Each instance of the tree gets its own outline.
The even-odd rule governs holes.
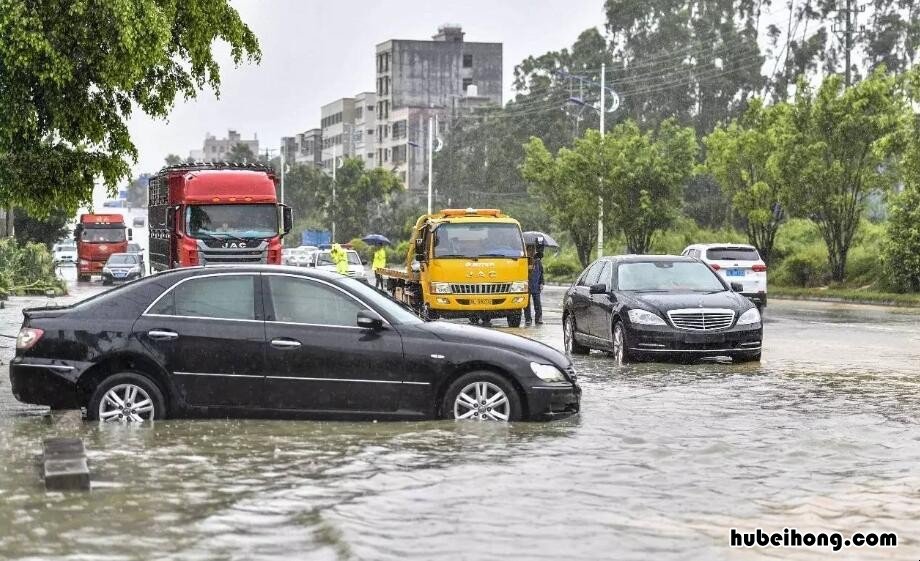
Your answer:
[[[525,158],[521,168],[522,177],[530,183],[533,194],[558,226],[569,234],[574,244],[579,261],[584,268],[590,263],[592,249],[597,240],[596,231],[598,208],[596,190],[597,176],[589,179],[590,185],[584,184],[585,174],[572,175],[562,172],[562,162],[566,159],[573,160],[579,158],[577,141],[575,150],[562,149],[557,157],[553,157],[540,138],[532,137],[525,147]]]
[[[727,126],[720,126],[705,138],[706,156],[705,167],[716,179],[742,220],[749,242],[756,247],[765,262],[770,263],[777,232],[783,220],[789,188],[776,161],[780,152],[784,147],[784,127],[790,107],[783,103],[766,108],[760,100],[753,100],[744,114]]]
[[[370,224],[372,212],[378,204],[386,204],[394,196],[402,192],[402,183],[391,171],[381,168],[365,169],[363,160],[359,158],[348,158],[343,161],[342,167],[337,169],[335,185],[335,202],[333,202],[331,181],[321,184],[321,189],[317,194],[317,201],[323,210],[329,225],[334,221],[336,225],[336,240],[347,240],[365,235]]]
[[[68,232],[67,224],[71,217],[70,213],[61,210],[53,211],[46,216],[39,218],[32,217],[25,211],[20,209],[14,215],[15,238],[19,244],[24,245],[29,242],[44,244],[49,250],[54,243],[66,236]]]
[[[259,159],[248,145],[243,143],[236,143],[227,153],[226,160],[230,162],[249,163],[256,163]]]
[[[295,219],[301,227],[316,227],[321,225],[323,221],[323,193],[331,191],[331,177],[313,165],[299,164],[291,164],[285,175],[285,203],[292,208]]]
[[[629,252],[639,254],[648,253],[655,233],[668,227],[678,215],[681,207],[682,187],[691,175],[698,150],[695,133],[692,128],[680,126],[675,119],[667,119],[658,127],[643,133],[635,122],[629,121],[614,128],[604,139],[603,156],[609,163],[601,168],[604,178],[599,192],[604,196],[606,229],[623,232]],[[589,135],[597,133],[589,130]]]
[[[827,247],[832,279],[841,283],[845,277],[847,257],[870,193],[887,191],[895,180],[896,164],[893,158],[899,148],[898,144],[910,115],[897,78],[878,69],[868,78],[848,89],[844,88],[843,79],[838,75],[828,76],[816,91],[804,82],[800,82],[790,111],[784,143],[778,152],[777,163],[782,174],[790,179],[790,208],[795,214],[813,220],[818,226]]]
[[[887,228],[887,240],[883,248],[883,259],[884,267],[890,277],[895,289],[902,291],[920,292],[920,186],[914,177],[914,181],[907,185],[902,193],[892,199],[889,208],[889,218]]]
[[[165,166],[173,166],[178,165],[184,163],[185,160],[181,157],[175,154],[168,154],[165,158]]]
[[[227,42],[234,64],[260,60],[258,40],[226,0],[108,0],[104,2],[0,0],[0,137],[0,204],[15,204],[38,215],[56,208],[74,211],[81,204],[91,200],[95,180],[100,177],[111,193],[130,172],[129,160],[136,160],[137,152],[126,123],[136,109],[154,118],[166,118],[178,95],[189,100],[207,85],[219,94],[220,70],[211,50],[216,39]]]

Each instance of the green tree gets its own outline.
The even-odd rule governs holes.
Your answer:
[[[382,168],[365,169],[363,160],[359,158],[348,158],[343,161],[341,168],[337,169],[335,185],[335,201],[333,202],[331,181],[321,184],[321,189],[317,194],[317,201],[322,209],[330,227],[333,219],[336,225],[336,241],[347,240],[366,235],[377,205],[386,204],[395,196],[402,193],[403,187],[398,177],[390,171]]]
[[[896,289],[902,291],[920,292],[920,186],[915,175],[914,180],[906,186],[904,191],[890,201],[889,218],[887,226],[887,240],[883,248],[883,261],[885,269]]]
[[[175,154],[168,154],[165,158],[165,166],[173,166],[181,164],[185,162],[183,158]]]
[[[783,209],[786,205],[789,189],[777,163],[780,151],[785,148],[784,125],[788,120],[789,107],[785,104],[765,107],[760,100],[753,100],[744,114],[730,124],[718,127],[704,139],[706,151],[705,169],[714,176],[740,216],[750,243],[757,248],[765,262],[770,263],[777,232],[784,218]]]
[[[29,215],[25,210],[19,209],[14,215],[15,239],[22,246],[30,242],[39,243],[51,249],[52,245],[67,235],[68,231],[67,224],[71,217],[70,213],[58,210],[39,218]]]
[[[73,211],[82,203],[90,201],[95,180],[100,177],[111,193],[130,172],[129,160],[136,160],[137,152],[126,123],[136,109],[154,118],[166,118],[177,96],[193,99],[206,85],[219,93],[220,69],[211,51],[215,40],[227,42],[233,63],[260,60],[258,40],[226,0],[109,0],[102,2],[79,0],[64,3],[48,0],[0,0],[0,125],[0,204],[14,204],[39,214],[57,208]]]
[[[323,218],[322,201],[324,192],[331,192],[331,177],[313,165],[295,164],[289,166],[285,176],[285,204],[291,206],[298,225],[302,227],[318,227],[322,225]]]
[[[692,128],[680,126],[675,119],[665,119],[658,128],[643,133],[635,122],[629,121],[618,126],[605,136],[602,153],[609,163],[601,168],[604,177],[600,191],[604,198],[606,228],[623,233],[630,253],[648,253],[655,233],[670,226],[679,214],[682,201],[682,188],[691,175],[698,150],[695,133]],[[590,130],[587,136],[597,134]]]
[[[818,226],[827,247],[832,280],[842,282],[845,277],[847,257],[870,194],[887,191],[895,180],[896,164],[893,158],[898,152],[899,142],[910,115],[897,77],[885,74],[880,68],[868,78],[848,89],[844,88],[842,76],[836,75],[828,76],[816,91],[804,82],[800,82],[790,113],[784,144],[778,151],[777,162],[781,173],[790,179],[790,208],[795,214],[813,220]]]
[[[247,144],[241,143],[237,143],[229,150],[226,156],[226,160],[230,162],[253,163],[259,161],[259,158],[253,153],[251,148]]]
[[[529,182],[534,195],[559,228],[568,233],[575,247],[576,253],[582,266],[586,267],[591,262],[591,251],[596,242],[596,225],[598,217],[598,174],[591,175],[584,164],[592,162],[596,171],[601,159],[595,149],[599,135],[586,139],[578,139],[573,149],[562,148],[554,158],[540,138],[532,137],[525,147],[525,157],[521,169],[522,177]]]

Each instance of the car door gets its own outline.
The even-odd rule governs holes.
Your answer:
[[[134,333],[171,375],[176,386],[187,404],[198,406],[250,407],[260,405],[264,383],[263,376],[265,341],[265,328],[262,320],[261,299],[257,297],[258,273],[222,273],[187,277],[162,294],[135,323]]]
[[[590,328],[592,299],[589,291],[591,284],[596,281],[603,266],[603,261],[596,261],[590,265],[571,289],[569,295],[568,308],[574,319],[575,323],[575,328],[577,332],[587,335],[591,335],[591,326]]]
[[[609,292],[612,286],[612,276],[613,264],[609,261],[603,263],[603,266],[594,284],[605,284],[608,290],[604,293],[590,295],[591,302],[589,308],[588,315],[589,319],[588,326],[590,330],[590,335],[606,341],[610,341],[610,319],[613,303]]]
[[[323,280],[287,274],[264,274],[263,281],[266,314],[267,362],[266,382],[273,407],[315,411],[395,411],[399,405],[401,380],[406,373],[401,337],[397,331],[389,327],[374,331],[356,327],[357,313],[369,308],[357,298],[339,286]]]

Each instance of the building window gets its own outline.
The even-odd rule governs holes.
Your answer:
[[[372,136],[374,135],[374,130],[372,129],[367,129],[366,132],[367,135]]]
[[[462,62],[463,68],[472,68],[473,66],[473,55],[471,54],[464,54],[463,56],[463,60]]]
[[[373,160],[374,158],[374,154],[372,153],[367,153],[367,159],[369,160]]]
[[[363,106],[361,106],[355,108],[355,119],[360,121],[363,117]]]
[[[374,110],[374,106],[372,105],[368,105],[367,107],[367,111],[369,112],[373,112]]]
[[[473,85],[473,82],[472,78],[463,78],[462,83],[463,92],[465,95],[467,91],[469,86]]]

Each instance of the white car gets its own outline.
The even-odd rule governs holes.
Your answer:
[[[743,244],[696,244],[688,246],[681,255],[697,258],[707,265],[729,283],[739,283],[742,287],[741,294],[752,300],[760,310],[767,305],[767,267],[755,247]]]
[[[364,265],[357,251],[349,249],[346,250],[348,265],[348,276],[360,280],[367,282],[367,273]],[[336,266],[332,259],[331,254],[329,250],[322,250],[314,252],[309,266],[333,272],[337,272]]]
[[[77,263],[77,248],[75,242],[59,242],[53,246],[52,255],[54,264],[69,263]]]
[[[314,246],[300,246],[295,248],[286,248],[282,250],[282,260],[284,265],[305,267],[309,265],[313,253],[319,249]]]

